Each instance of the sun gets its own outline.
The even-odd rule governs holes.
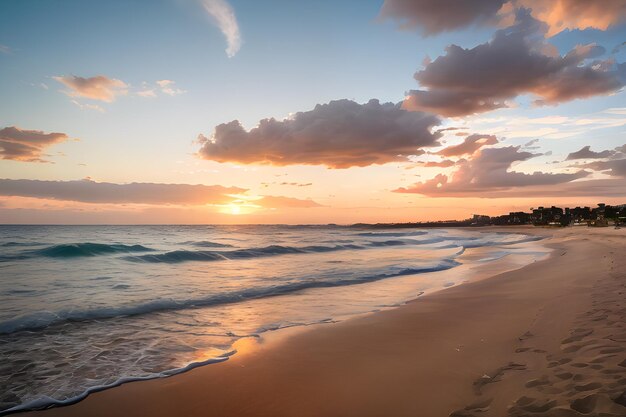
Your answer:
[[[231,206],[230,204],[229,210],[230,214],[234,215],[238,215],[241,214],[241,208],[239,205],[233,204]]]

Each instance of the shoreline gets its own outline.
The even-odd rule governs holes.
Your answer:
[[[529,351],[537,357],[539,347],[515,353],[515,345],[535,336],[526,336],[533,321],[538,323],[536,301],[560,297],[568,298],[567,312],[555,311],[550,321],[560,318],[552,329],[568,332],[578,307],[589,304],[590,293],[584,291],[584,274],[592,274],[599,266],[580,255],[599,256],[601,246],[614,239],[624,249],[624,232],[611,229],[581,233],[574,229],[551,229],[553,236],[547,243],[565,251],[561,256],[554,251],[548,259],[489,278],[470,282],[430,294],[396,308],[354,318],[329,326],[311,326],[305,329],[285,330],[258,340],[242,339],[237,354],[227,361],[166,378],[125,384],[93,394],[76,404],[34,412],[21,412],[20,415],[138,415],[274,415],[379,415],[385,410],[394,415],[411,415],[446,416],[480,398],[488,409],[480,415],[497,415],[511,405],[501,396],[486,406],[483,393],[476,395],[476,385],[492,387],[496,385],[482,383],[508,375],[511,362],[526,368],[516,374],[531,372],[530,365],[504,359],[509,356],[517,360]],[[449,391],[443,396],[434,389],[442,387]],[[547,272],[549,276],[537,283],[537,276]],[[523,358],[538,368],[535,358]],[[540,230],[524,229],[530,234],[539,234]],[[553,348],[558,340],[554,339],[548,344]],[[562,277],[575,276],[566,283]],[[537,288],[529,288],[529,282],[537,284]],[[498,368],[496,358],[505,363]],[[623,276],[623,263],[617,270]],[[519,292],[526,294],[526,298],[520,299]],[[586,289],[591,289],[588,279]]]

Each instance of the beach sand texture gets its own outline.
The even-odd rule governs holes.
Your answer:
[[[246,338],[239,343],[239,353],[223,363],[206,366],[169,378],[131,383],[93,394],[75,405],[22,414],[35,417],[74,416],[405,416],[431,417],[576,416],[626,416],[626,230],[577,228],[547,230],[524,228],[524,232],[553,235],[548,244],[555,249],[549,259],[487,279],[479,280],[422,297],[399,308],[375,313],[338,323],[275,332],[259,340]]]

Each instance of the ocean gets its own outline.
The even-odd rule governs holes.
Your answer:
[[[337,322],[358,315],[398,306],[425,293],[457,285],[480,274],[504,272],[544,258],[549,253],[538,237],[516,232],[504,233],[480,229],[390,229],[332,226],[249,226],[0,226],[0,414],[26,408],[39,408],[76,401],[89,393],[128,381],[169,376],[198,366],[225,360],[235,353],[233,346],[238,339],[261,336],[265,332],[288,327]]]

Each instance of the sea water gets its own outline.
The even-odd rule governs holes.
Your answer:
[[[506,268],[516,268],[546,256],[548,250],[539,243],[540,237],[516,233],[499,233],[476,229],[389,229],[330,226],[249,226],[0,226],[0,412],[26,408],[38,408],[75,401],[90,392],[131,380],[163,377],[204,364],[224,360],[234,353],[232,346],[240,338],[261,336],[264,332],[287,327],[338,321],[355,315],[397,306],[422,294],[461,283],[476,270],[485,270],[506,258]]]

